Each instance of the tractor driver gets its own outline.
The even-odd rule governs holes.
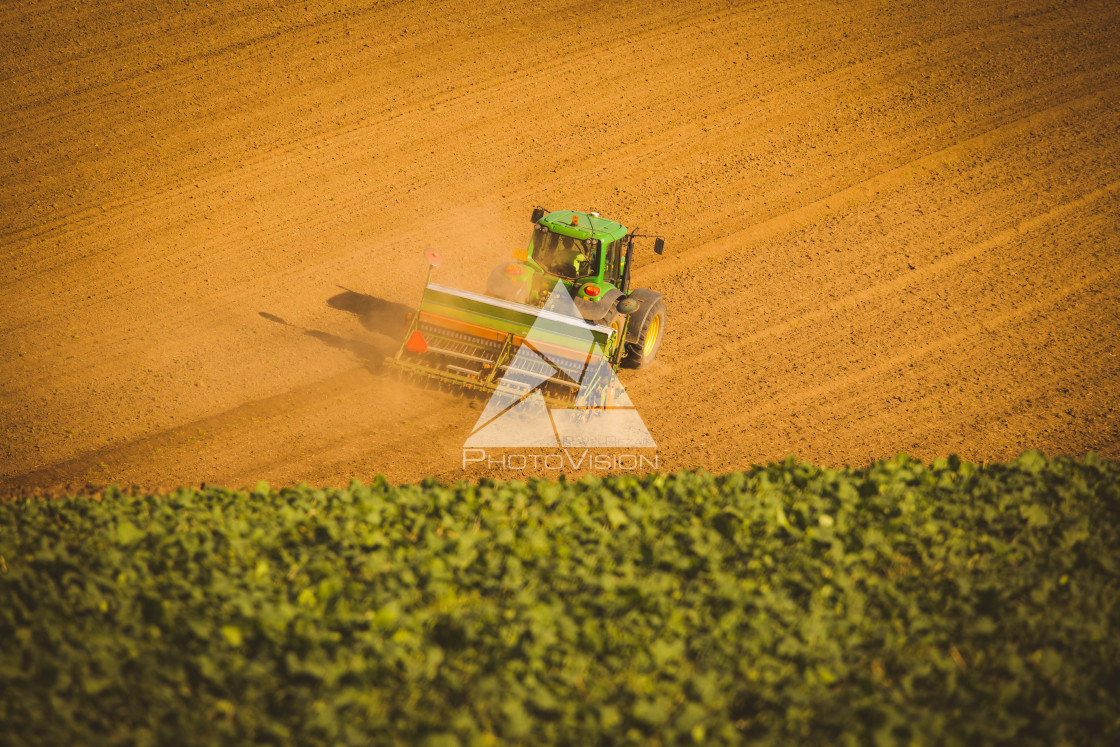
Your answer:
[[[593,267],[597,259],[596,253],[592,250],[592,256],[585,255],[581,249],[580,241],[572,241],[572,248],[568,251],[572,252],[571,258],[572,274],[572,278],[578,278],[588,274],[586,269],[588,263]]]
[[[597,259],[593,251],[591,258],[584,254],[584,247],[583,243],[574,238],[549,232],[548,237],[542,242],[540,250],[535,255],[539,261],[550,271],[558,275],[572,279],[581,277],[586,274],[583,270],[589,260],[593,267]]]
[[[588,261],[585,255],[581,253],[577,253],[572,260],[573,272],[573,277],[579,277],[580,273],[581,263]]]

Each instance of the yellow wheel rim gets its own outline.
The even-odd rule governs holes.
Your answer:
[[[646,336],[643,347],[643,354],[647,356],[651,354],[657,341],[660,327],[660,315],[654,315],[647,330]]]

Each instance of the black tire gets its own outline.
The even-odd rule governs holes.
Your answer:
[[[635,343],[626,343],[627,356],[624,362],[629,368],[641,368],[647,366],[656,358],[664,336],[665,324],[667,316],[667,309],[663,300],[658,299],[654,304],[649,313],[645,315]]]

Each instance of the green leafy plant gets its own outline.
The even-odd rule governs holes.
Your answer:
[[[257,487],[253,492],[186,488],[161,497],[108,492],[102,499],[20,500],[0,506],[0,740],[6,744],[366,743],[715,743],[743,741],[834,744],[1113,744],[1120,741],[1120,576],[1120,465],[1095,458],[1051,460],[1032,452],[1009,464],[979,467],[950,458],[926,466],[902,456],[861,470],[828,470],[790,461],[718,477],[701,472],[556,482],[389,486],[382,480],[341,490]]]

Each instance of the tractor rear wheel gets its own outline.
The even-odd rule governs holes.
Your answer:
[[[660,348],[664,333],[667,310],[664,300],[658,299],[648,313],[643,318],[636,342],[626,344],[627,356],[626,361],[627,367],[638,368],[644,367],[653,361]]]

